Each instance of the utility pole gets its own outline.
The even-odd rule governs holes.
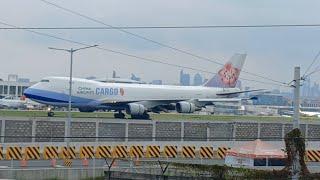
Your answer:
[[[300,130],[300,79],[301,81],[300,72],[300,67],[295,67],[294,70],[294,109],[293,124],[293,128],[299,128]]]
[[[301,81],[300,72],[300,67],[295,67],[294,70],[294,86],[293,84],[294,90],[294,108],[293,125],[293,129],[297,128],[300,129],[300,79]],[[296,150],[295,153],[296,151],[294,158],[293,156],[292,171],[292,178],[293,180],[297,180],[299,179],[301,167],[299,159],[299,154]],[[296,146],[295,148],[297,148]]]
[[[67,145],[68,149],[70,146],[71,126],[71,122],[72,118],[71,114],[72,102],[72,80],[73,62],[73,56],[74,52],[81,50],[90,48],[98,46],[99,45],[94,45],[92,46],[87,46],[82,48],[74,49],[73,48],[69,49],[65,49],[49,47],[49,49],[63,51],[65,51],[70,53],[70,67],[69,84],[69,94],[68,107],[68,111],[67,128],[67,139],[66,137]]]

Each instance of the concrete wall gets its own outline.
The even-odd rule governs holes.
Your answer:
[[[292,129],[292,124],[288,123],[252,122],[229,122],[191,121],[159,121],[155,120],[151,121],[133,120],[101,119],[73,119],[71,125],[71,130],[72,142],[107,142],[150,141],[212,141],[241,140],[247,140],[259,138],[264,139],[281,141],[285,134]],[[66,131],[66,119],[62,118],[47,118],[37,119],[0,117],[0,123],[1,143],[32,142],[64,142]],[[320,123],[315,124],[301,124],[301,128],[306,137],[311,138],[320,138]]]
[[[155,133],[156,141],[178,141],[181,139],[182,135],[182,124],[184,123],[178,122],[156,122],[155,125]]]

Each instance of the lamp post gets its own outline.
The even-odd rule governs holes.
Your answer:
[[[67,128],[67,147],[71,146],[70,145],[70,138],[71,132],[70,134],[71,128],[71,118],[72,120],[71,114],[71,110],[72,104],[71,106],[72,94],[72,79],[73,61],[73,53],[77,51],[94,47],[99,46],[97,45],[91,45],[93,46],[88,46],[76,49],[70,48],[72,49],[65,49],[49,47],[49,49],[53,50],[64,51],[69,52],[70,54],[70,68],[69,85],[69,94],[68,107],[68,111]]]

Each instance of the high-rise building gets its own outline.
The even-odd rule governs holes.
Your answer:
[[[311,89],[311,95],[309,96],[314,97],[320,96],[319,95],[319,84],[318,83],[314,83],[313,87]]]
[[[194,77],[193,84],[195,86],[199,86],[203,84],[203,80],[202,76],[198,73],[196,73]]]
[[[311,81],[309,76],[304,82],[302,87],[301,90],[301,96],[306,97],[310,97],[311,93]]]
[[[184,71],[182,69],[180,72],[180,85],[185,86],[189,86],[190,84],[190,74],[182,72]]]
[[[306,78],[304,82],[302,87],[301,88],[301,96],[304,97],[308,98],[313,97],[313,98],[315,97],[319,97],[320,95],[320,87],[319,83],[313,83],[313,85],[309,76],[308,78]]]

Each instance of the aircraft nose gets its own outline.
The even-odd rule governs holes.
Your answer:
[[[28,98],[32,98],[30,97],[34,96],[34,91],[33,93],[32,87],[28,87],[30,88],[25,89],[23,93],[25,97],[26,96]]]

